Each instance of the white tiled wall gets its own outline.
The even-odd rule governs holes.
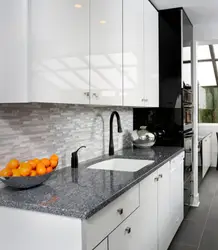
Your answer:
[[[109,135],[109,121],[110,115],[113,110],[117,110],[121,117],[123,133],[118,135],[116,128],[116,117],[114,120],[114,138],[115,150],[119,149],[123,147],[127,147],[131,144],[129,136],[133,128],[133,116],[131,108],[115,107],[94,107],[78,105],[46,104],[40,104],[34,103],[32,104],[4,104],[0,105],[0,167],[4,166],[8,160],[15,157],[21,160],[25,160],[37,157],[47,157],[56,152],[60,157],[59,167],[64,167],[69,166],[71,152],[75,151],[79,146],[83,145],[87,146],[87,149],[82,149],[79,156],[80,161],[87,160],[108,153]]]

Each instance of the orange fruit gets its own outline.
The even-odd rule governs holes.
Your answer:
[[[36,165],[41,161],[37,158],[34,158],[33,160],[36,164]]]
[[[18,160],[17,159],[13,159],[9,161],[7,165],[7,168],[13,169],[17,169],[18,168],[20,164]]]
[[[20,165],[18,169],[22,168],[23,166],[24,168],[26,163],[25,162],[20,162]]]
[[[29,176],[31,172],[32,168],[29,164],[30,163],[22,163],[19,169],[20,175],[26,177],[24,176]]]
[[[54,160],[58,161],[59,159],[59,157],[55,154],[53,154],[50,158],[50,160]]]
[[[29,160],[28,162],[32,169],[36,169],[36,167],[37,163],[33,160]]]
[[[41,162],[37,164],[36,171],[38,175],[42,175],[46,174],[46,169],[45,165]]]
[[[32,176],[32,177],[37,175],[37,172],[34,170],[32,170],[30,176]]]
[[[49,167],[50,165],[50,160],[46,158],[44,158],[40,161],[46,166],[44,167]]]
[[[19,169],[12,169],[12,171],[13,175],[11,176],[16,177],[20,177],[21,175]]]
[[[52,167],[48,167],[46,170],[46,173],[49,173],[53,171],[53,168]]]
[[[56,160],[52,160],[54,159],[50,160],[51,164],[51,167],[54,168],[58,165],[58,161]]]
[[[9,168],[4,168],[4,169],[0,171],[0,176],[5,177],[9,177],[13,175],[11,174],[13,174],[11,169]]]

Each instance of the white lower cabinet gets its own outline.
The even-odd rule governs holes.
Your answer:
[[[183,219],[184,215],[183,203],[184,199],[184,185],[183,181],[184,171],[183,165],[184,167],[184,154],[180,154],[178,157],[174,158],[171,162],[171,170],[170,176],[171,180],[170,181],[170,198],[171,218],[171,225],[172,232],[177,231]]]
[[[156,171],[150,175],[142,181],[140,183],[140,202],[141,218],[140,220],[143,225],[143,227],[141,231],[143,235],[142,236],[144,241],[143,244],[144,248],[141,249],[152,250],[157,250],[158,248],[158,220],[157,216],[158,202],[157,197],[158,187],[157,182],[158,180],[157,175],[157,171]]]
[[[156,172],[158,172],[158,199],[157,197],[158,203],[158,210],[157,214],[158,220],[158,249],[160,250],[164,250],[168,249],[169,246],[171,241],[171,235],[172,233],[170,229],[171,228],[170,211],[170,163],[168,162]]]
[[[165,164],[147,177],[138,184],[91,218],[86,222],[87,250],[135,250],[167,250],[183,219],[183,189],[184,152]]]
[[[202,160],[203,158],[202,167],[202,177],[204,178],[207,172],[211,165],[212,156],[211,151],[211,134],[209,135],[203,139],[202,144]]]
[[[142,222],[141,224],[141,219],[143,216],[140,209],[137,209],[134,213],[127,218],[124,222],[109,235],[109,249],[112,250],[133,250],[133,249],[137,250],[142,249],[140,250],[145,249],[144,244],[145,239],[143,234],[143,230],[144,226]]]
[[[108,247],[107,240],[108,242],[107,238],[97,246],[94,250],[108,250]]]

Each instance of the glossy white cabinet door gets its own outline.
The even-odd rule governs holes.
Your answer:
[[[172,240],[182,221],[184,217],[184,166],[184,153],[182,153],[171,161],[170,182],[170,198],[171,214],[172,234],[171,240]]]
[[[211,165],[211,138],[212,137],[208,136],[207,137],[203,139],[202,144],[202,156],[203,160],[202,165],[203,163],[202,173],[202,177],[204,178],[208,170]]]
[[[28,4],[27,0],[0,0],[0,35],[1,33],[0,45],[0,103],[23,102],[28,102],[27,87],[27,14]]]
[[[158,174],[156,170],[155,172],[150,175],[140,182],[140,206],[139,208],[141,215],[140,223],[142,223],[141,236],[143,239],[143,248],[140,249],[153,250],[157,250],[158,248],[158,227],[157,229],[158,224],[157,220],[158,220],[157,214],[158,208],[157,209],[158,203],[158,178],[157,180]]]
[[[144,57],[143,50],[144,52],[143,37],[143,23],[144,17],[143,4],[144,0],[125,0],[123,3],[123,83],[124,91],[123,89],[124,99],[124,106],[144,106],[143,97],[144,99]]]
[[[171,241],[172,229],[171,219],[170,198],[170,163],[168,162],[158,170],[159,181],[158,182],[158,240],[159,250],[167,250],[169,246]]]
[[[102,242],[95,248],[93,249],[96,250],[108,250],[107,239],[107,238]]]
[[[208,137],[209,150],[208,154],[209,156],[208,155],[209,159],[209,167],[213,166],[212,165],[212,135],[211,133]]]
[[[89,0],[30,0],[30,17],[31,57],[30,74],[32,77],[30,92],[31,96],[31,101],[44,102],[72,103],[89,104]]]
[[[157,10],[153,7],[149,1],[144,1],[144,75],[145,89],[145,93],[144,102],[146,107],[159,107],[159,33],[158,14]]]
[[[144,249],[148,250],[150,249],[144,247],[144,243],[145,239],[143,236],[144,236],[142,232],[144,226],[141,221],[142,215],[139,209],[138,209],[132,214],[119,226],[109,235],[109,250],[144,250]]]
[[[122,0],[90,0],[90,78],[91,94],[91,104],[108,105],[122,105]]]

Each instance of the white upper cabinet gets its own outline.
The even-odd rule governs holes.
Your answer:
[[[158,12],[152,5],[149,1],[144,1],[144,78],[145,88],[144,105],[147,107],[159,107],[159,21]]]
[[[85,104],[125,106],[158,107],[159,103],[158,35],[158,13],[149,1],[138,0],[26,0],[1,0],[0,5],[0,31],[2,35],[0,42],[1,53],[0,62],[0,103],[21,102],[39,102]]]
[[[30,53],[31,62],[30,66],[30,77],[31,82],[30,95],[31,101],[42,102],[51,102],[89,104],[89,1],[85,0],[30,0],[30,36],[31,40]]]
[[[90,0],[90,84],[91,90],[90,94],[91,98],[91,104],[108,105],[122,105],[122,0]]]
[[[159,22],[158,12],[149,1],[138,0],[134,1],[129,0],[125,0],[123,4],[123,86],[124,106],[158,107],[159,107],[159,32],[158,28],[159,26],[158,22]]]
[[[143,101],[145,88],[144,81],[144,57],[143,50],[144,52],[143,37],[143,20],[144,16],[143,7],[143,0],[125,0],[123,3],[123,83],[124,91],[123,89],[124,99],[124,106],[145,106]]]
[[[0,46],[0,103],[23,102],[28,102],[27,87],[27,0],[0,0],[0,34],[1,32]]]

